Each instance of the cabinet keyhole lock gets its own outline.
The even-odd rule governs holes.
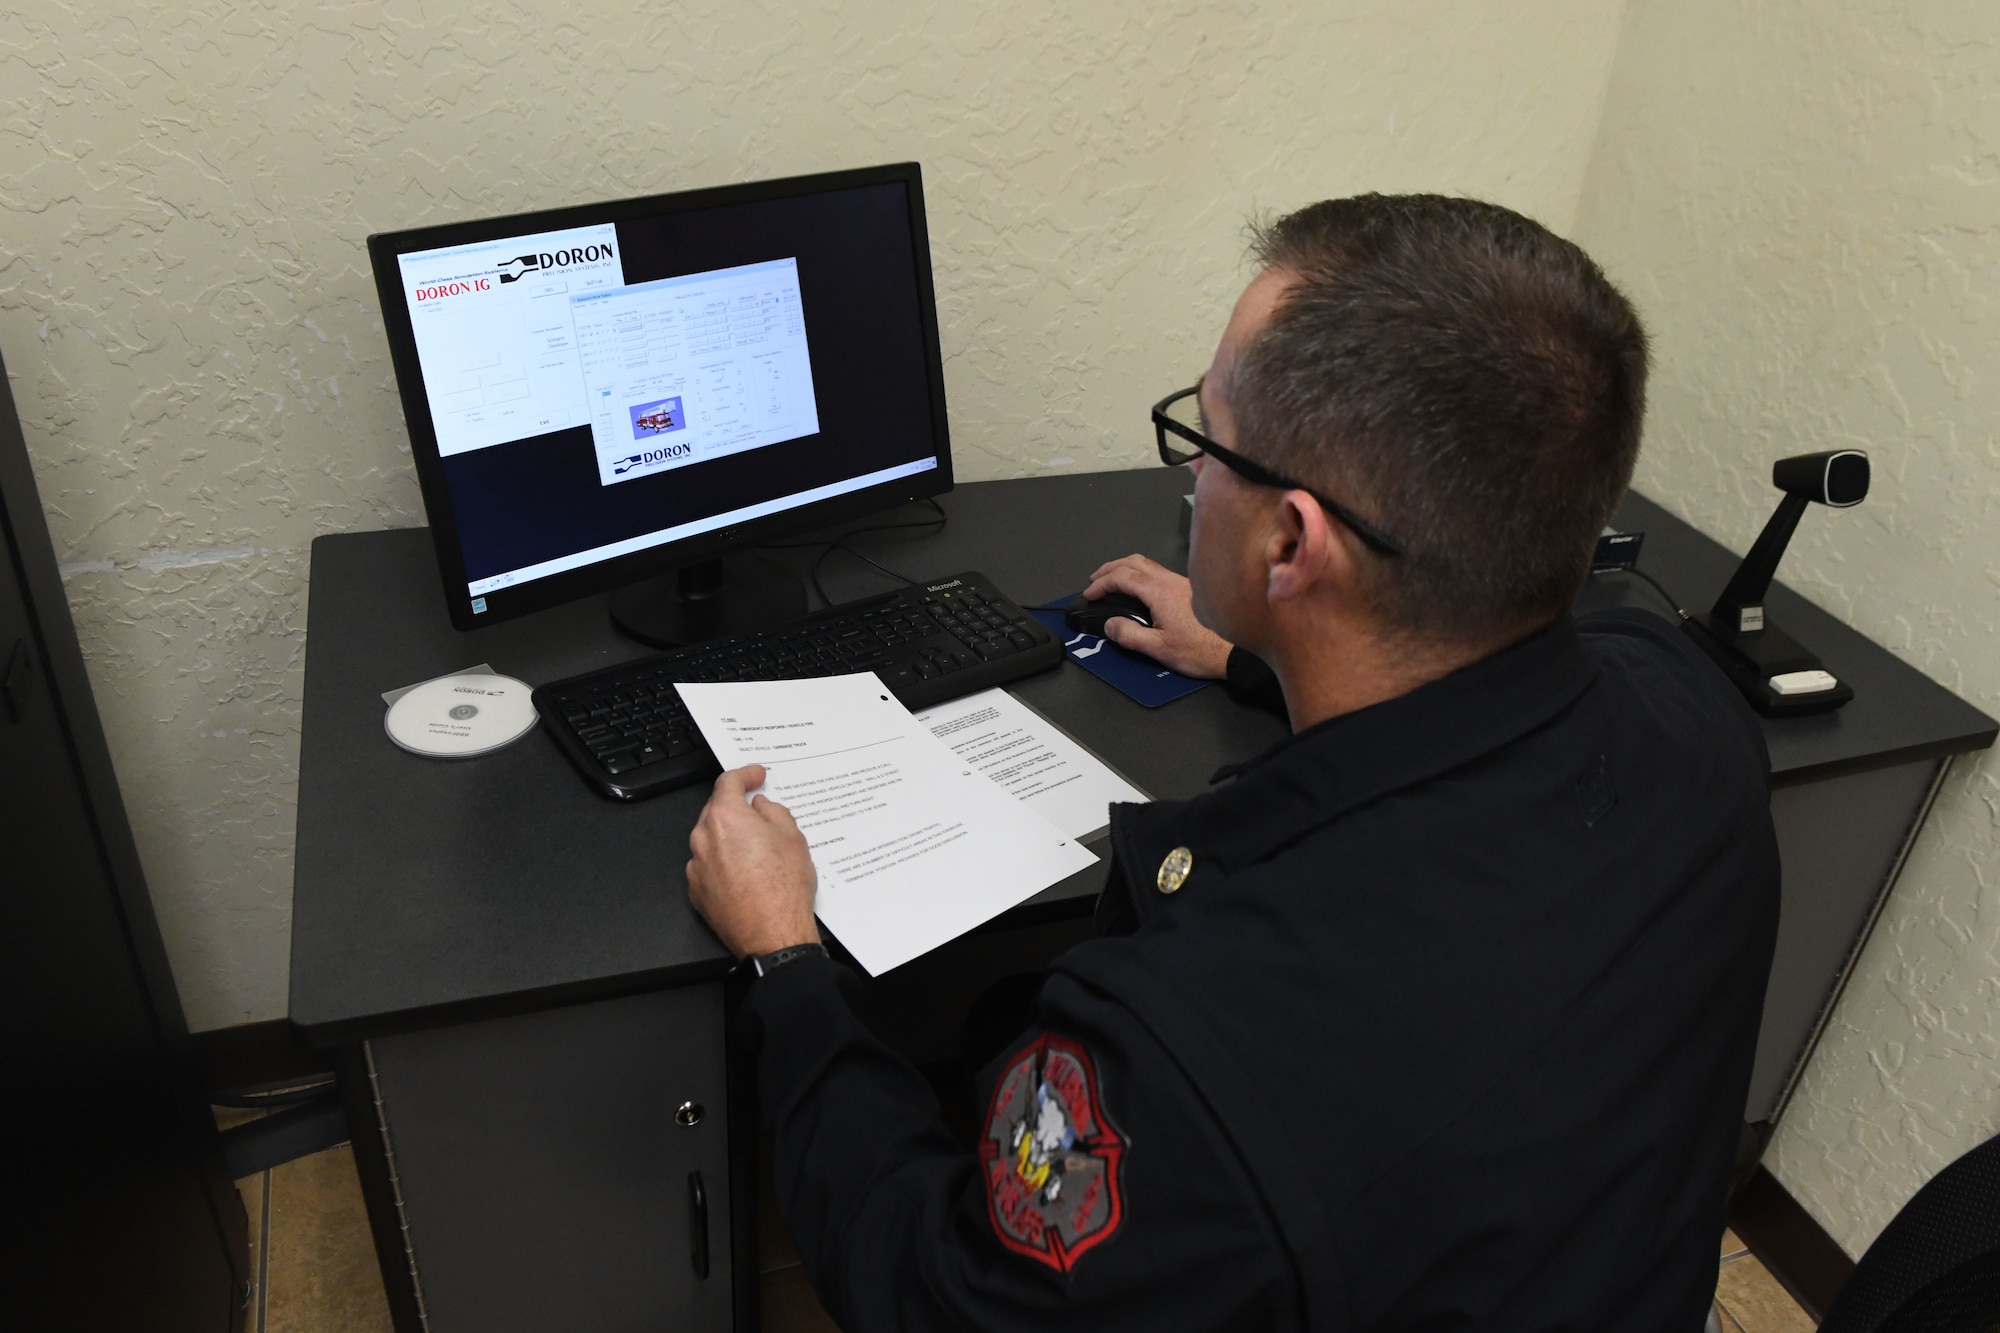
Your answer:
[[[675,1122],[683,1127],[692,1127],[699,1123],[703,1116],[705,1108],[699,1103],[692,1101],[685,1101],[674,1111]]]

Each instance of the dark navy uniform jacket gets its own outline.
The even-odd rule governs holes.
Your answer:
[[[1414,692],[1292,735],[1199,799],[1114,810],[1114,864],[1097,911],[1103,934],[1057,959],[1041,992],[1036,1023],[984,1075],[981,1150],[970,1156],[947,1134],[926,1080],[861,1026],[843,993],[843,968],[815,958],[754,982],[740,1011],[774,1131],[779,1202],[816,1291],[847,1333],[905,1330],[1483,1329],[1694,1332],[1713,1289],[1725,1198],[1776,930],[1778,870],[1761,730],[1733,690],[1672,625],[1637,610],[1571,620]]]

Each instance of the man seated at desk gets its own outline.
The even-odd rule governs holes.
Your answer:
[[[1088,591],[1133,591],[1154,608],[1157,630],[1120,626],[1119,641],[1282,702],[1295,733],[1195,800],[1115,809],[1113,866],[1098,906],[1099,935],[1052,964],[1029,1025],[982,1074],[978,1152],[952,1141],[924,1079],[862,1027],[817,939],[807,846],[781,806],[743,800],[762,770],[725,773],[692,838],[692,900],[734,954],[761,957],[742,1012],[775,1136],[778,1197],[816,1291],[848,1333],[898,1329],[1580,1329],[1694,1333],[1707,1308],[1776,924],[1778,869],[1761,732],[1740,699],[1674,626],[1640,611],[1569,617],[1598,533],[1628,483],[1639,442],[1647,352],[1637,316],[1584,253],[1518,214],[1470,200],[1372,196],[1317,204],[1271,225],[1199,390],[1199,423],[1161,427],[1162,453],[1197,455],[1189,583],[1137,557],[1106,565]]]

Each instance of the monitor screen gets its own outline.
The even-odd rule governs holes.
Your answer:
[[[572,599],[795,529],[949,490],[951,469],[920,172],[904,165],[661,196],[374,236],[368,240],[417,466],[455,624],[464,629]]]

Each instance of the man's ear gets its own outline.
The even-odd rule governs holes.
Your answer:
[[[1292,490],[1282,496],[1272,516],[1273,528],[1266,545],[1267,595],[1273,603],[1304,598],[1333,584],[1344,590],[1351,586],[1357,572],[1354,553],[1318,502],[1304,491]]]

